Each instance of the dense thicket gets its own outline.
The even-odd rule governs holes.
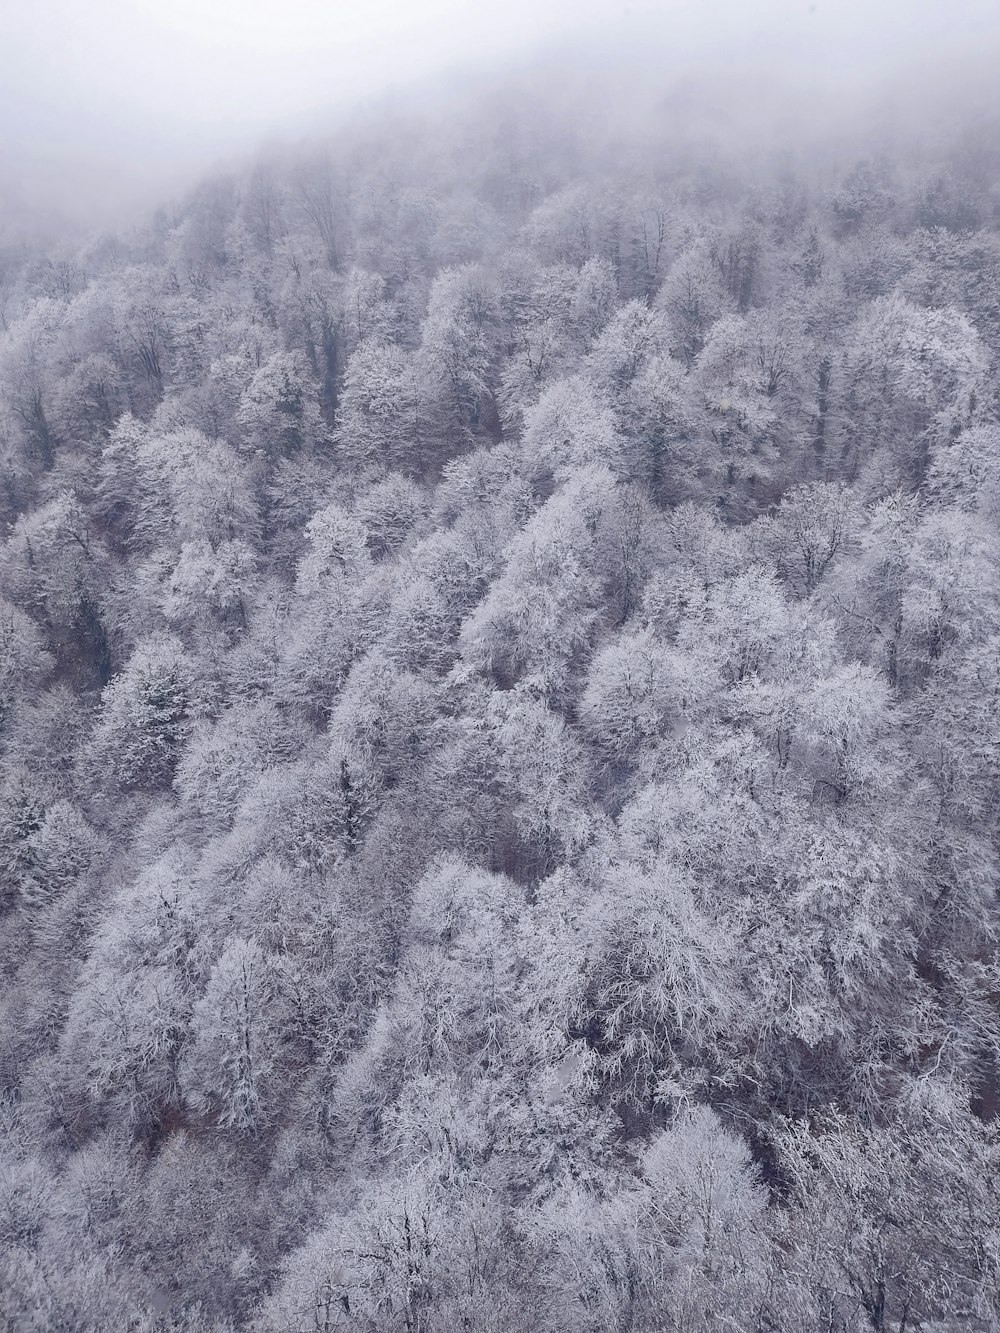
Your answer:
[[[620,140],[526,101],[517,111],[479,104],[433,123],[382,120],[206,183],[146,229],[40,257],[8,244],[0,284],[0,745],[1,1075],[0,1300],[8,1329],[522,1331],[983,1329],[1000,1322],[997,1174],[1000,416],[1000,151],[987,134],[880,156],[729,160],[662,120]]]

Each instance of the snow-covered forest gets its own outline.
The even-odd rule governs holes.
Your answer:
[[[11,1332],[356,1333],[939,1333],[1000,1327],[998,827],[1000,780],[1000,136],[984,124],[809,150],[678,132],[670,109],[618,130],[597,105],[470,94],[436,109],[371,111],[326,141],[276,149],[211,177],[145,225],[47,246],[9,229],[0,251],[0,1323]]]

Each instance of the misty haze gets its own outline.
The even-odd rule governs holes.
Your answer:
[[[373,0],[6,0],[0,26],[0,1326],[23,1333],[995,1333],[1000,1312],[1000,13],[996,0],[629,0]]]

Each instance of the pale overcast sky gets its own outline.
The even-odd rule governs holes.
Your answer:
[[[641,35],[636,50],[662,46],[665,78],[722,60],[756,60],[796,71],[797,78],[845,79],[950,51],[995,49],[1000,26],[999,0],[623,0],[0,0],[0,180],[12,193],[54,199],[109,191],[169,189],[181,165],[195,169],[235,147],[249,147],[267,135],[292,134],[348,102],[468,67],[499,68],[538,49],[606,42],[620,52]]]

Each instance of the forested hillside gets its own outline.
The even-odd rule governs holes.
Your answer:
[[[1000,741],[1000,140],[988,127],[805,154],[781,143],[728,153],[663,110],[627,132],[601,129],[601,110],[472,98],[432,114],[372,113],[321,146],[287,148],[209,180],[142,229],[37,252],[9,231],[0,266],[0,1084],[0,1308],[9,1331],[484,1333],[865,1333],[1000,1327],[998,832]]]

